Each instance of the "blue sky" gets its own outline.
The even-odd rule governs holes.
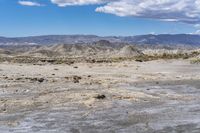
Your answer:
[[[68,6],[65,5],[63,6],[49,0],[29,0],[32,2],[36,2],[41,5],[32,6],[19,4],[19,0],[0,0],[0,36],[14,37],[25,36],[43,35],[68,34],[93,34],[103,36],[116,35],[127,36],[131,35],[148,34],[152,33],[155,34],[163,34],[168,33],[172,34],[187,33],[194,33],[198,30],[197,28],[198,22],[191,23],[183,21],[172,21],[174,22],[164,21],[154,17],[149,17],[147,12],[146,16],[138,16],[115,13],[106,11],[107,10],[94,11],[101,6],[105,6],[107,3],[105,2],[92,4],[84,3],[80,5],[75,4]],[[67,0],[62,0],[67,3]]]

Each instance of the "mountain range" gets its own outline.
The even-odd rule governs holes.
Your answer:
[[[0,37],[0,45],[44,45],[63,44],[80,44],[84,43],[85,44],[89,44],[102,40],[106,40],[113,43],[115,42],[142,45],[165,45],[170,46],[181,45],[196,46],[200,46],[200,35],[186,34],[165,34],[155,35],[149,34],[147,35],[127,36],[108,36],[104,37],[93,35],[52,35],[40,36],[20,37],[15,37],[11,38],[5,37]]]

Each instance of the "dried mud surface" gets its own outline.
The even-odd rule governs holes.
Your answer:
[[[72,133],[130,133],[134,132],[143,133],[166,133],[170,132],[185,133],[198,133],[200,130],[200,65],[196,64],[192,64],[187,60],[154,60],[156,61],[142,62],[129,61],[110,63],[75,63],[70,65],[64,64],[37,64],[0,63],[0,131],[3,132],[56,132],[63,133],[67,132]]]

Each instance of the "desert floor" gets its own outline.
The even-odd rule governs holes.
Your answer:
[[[141,133],[145,132],[152,133],[178,132],[185,133],[199,133],[200,129],[200,65],[196,64],[192,64],[187,60],[156,60],[158,61],[141,62],[127,61],[116,63],[77,63],[70,65],[34,64],[0,63],[0,132],[56,132],[63,133],[67,132],[76,133],[131,133],[136,132]]]

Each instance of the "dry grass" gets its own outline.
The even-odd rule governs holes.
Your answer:
[[[200,62],[200,58],[194,58],[190,60],[190,63],[193,64],[199,64]]]
[[[155,60],[164,59],[187,59],[197,57],[199,54],[200,56],[200,52],[194,51],[195,52],[187,53],[167,53],[150,55],[146,54],[142,54],[138,56],[126,57],[111,57],[113,56],[107,57],[98,57],[94,56],[88,57],[59,57],[55,58],[45,57],[41,57],[23,56],[5,57],[1,57],[0,55],[0,62],[4,62],[23,63],[41,63],[60,64],[72,64],[78,62],[97,63],[110,63],[114,62],[131,61],[135,61],[142,62]],[[197,61],[191,61],[194,62],[199,62]]]

